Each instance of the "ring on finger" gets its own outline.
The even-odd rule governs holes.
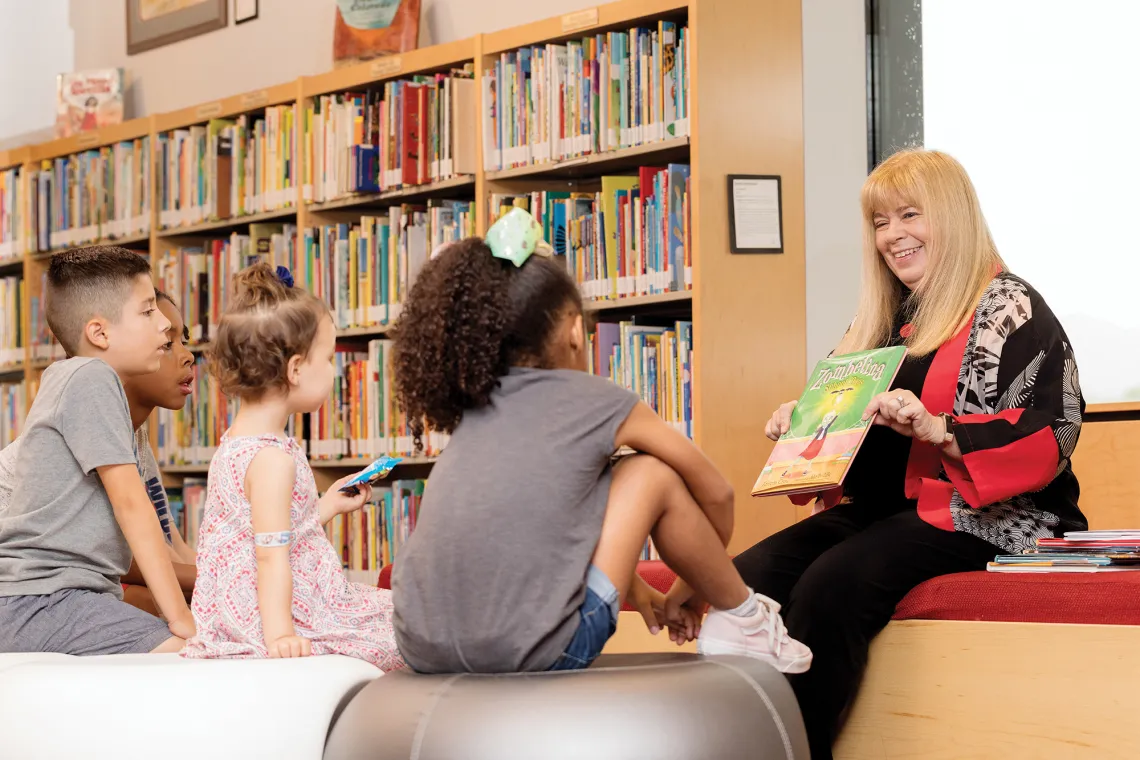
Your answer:
[[[895,400],[898,404],[900,409],[904,407],[906,403],[904,396],[900,394],[900,395],[895,398]]]

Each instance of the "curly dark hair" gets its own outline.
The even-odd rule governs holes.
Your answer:
[[[233,295],[206,352],[209,373],[218,381],[223,394],[255,402],[271,390],[288,388],[287,367],[292,356],[308,357],[322,319],[331,319],[328,307],[305,289],[285,286],[269,264],[261,261],[236,274]]]
[[[419,272],[394,331],[393,368],[396,397],[408,418],[418,449],[425,424],[434,430],[452,433],[466,410],[486,406],[501,377],[513,366],[551,367],[548,347],[552,332],[566,314],[582,313],[582,300],[577,286],[560,261],[542,256],[531,256],[522,267],[494,257],[482,239],[472,237],[446,247]]]

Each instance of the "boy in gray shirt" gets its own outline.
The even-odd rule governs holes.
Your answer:
[[[56,652],[68,654],[99,654],[177,651],[194,630],[192,617],[177,581],[160,525],[138,471],[138,457],[128,404],[120,378],[157,371],[170,324],[157,308],[147,258],[111,245],[72,250],[54,257],[49,268],[46,297],[48,325],[70,357],[47,368],[27,420],[15,466],[17,481],[7,513],[0,520],[0,652]],[[132,554],[168,623],[121,602],[120,578],[130,567]]]

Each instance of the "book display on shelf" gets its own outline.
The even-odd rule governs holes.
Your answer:
[[[28,170],[29,216],[26,222],[33,234],[31,242],[33,252],[46,253],[86,244],[148,235],[151,221],[150,208],[152,193],[150,183],[151,142],[149,136],[142,137],[72,154],[42,160]]]
[[[70,72],[57,75],[55,137],[60,138],[91,131],[103,126],[122,123],[124,115],[124,96],[125,84],[124,69],[112,68]]]
[[[490,171],[562,161],[689,135],[688,54],[688,28],[663,19],[652,28],[642,26],[593,35],[561,44],[533,45],[502,53],[485,70],[482,76],[484,168]]]
[[[476,173],[477,165],[475,138],[475,85],[472,65],[446,73],[387,82],[374,89],[319,95],[307,105],[302,119],[303,195],[305,202],[325,203],[360,194],[379,194],[402,188],[420,186]]]
[[[5,447],[18,437],[23,426],[27,411],[27,389],[26,380],[13,381],[0,381],[0,448]]]
[[[158,134],[157,167],[160,229],[167,230],[287,208],[296,205],[297,148],[292,105],[268,106],[263,112],[241,115],[231,119],[212,119],[205,123]]]
[[[375,575],[384,566],[392,563],[415,527],[426,480],[400,480],[378,485],[373,488],[374,501],[355,513],[337,516],[326,525],[326,532],[332,545],[340,554],[344,567],[351,572],[369,571],[373,574],[369,582],[375,582]]]
[[[25,298],[24,278],[19,276],[0,277],[0,370],[23,366],[25,359],[23,324],[23,302]]]
[[[738,498],[734,552],[790,522],[796,512],[780,499],[760,511],[748,499],[758,457],[767,455],[761,420],[803,388],[806,360],[803,216],[802,43],[800,8],[788,0],[759,4],[704,0],[621,0],[591,9],[366,62],[39,145],[0,152],[0,266],[0,276],[22,274],[27,401],[32,401],[43,367],[62,354],[42,319],[46,255],[66,246],[117,239],[147,252],[159,285],[177,300],[200,347],[210,338],[235,270],[258,255],[291,268],[296,282],[330,303],[344,354],[365,358],[346,362],[335,414],[330,400],[328,420],[349,430],[344,452],[322,453],[334,434],[298,419],[294,437],[309,442],[321,481],[364,467],[372,454],[409,453],[402,467],[429,466],[442,441],[428,441],[428,452],[383,451],[389,434],[359,428],[374,407],[360,387],[372,342],[385,336],[418,269],[441,244],[484,232],[505,206],[526,205],[581,285],[588,311],[603,322],[592,347],[594,371],[599,371],[605,342],[610,373],[694,439],[731,480]],[[199,384],[185,411],[158,413],[150,435],[171,482],[199,476],[233,411],[199,366]],[[729,256],[724,176],[741,172],[782,176],[784,254],[768,257]]]

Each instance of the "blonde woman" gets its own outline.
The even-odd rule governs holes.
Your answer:
[[[747,585],[762,590],[782,605],[789,634],[811,648],[815,659],[809,672],[791,677],[809,732],[813,760],[829,759],[842,715],[855,694],[871,639],[887,624],[898,602],[917,584],[943,574],[982,569],[996,554],[1022,552],[1038,538],[1087,527],[1077,504],[1078,485],[1069,461],[1079,435],[1084,407],[1074,354],[1063,329],[1037,291],[1007,270],[994,245],[970,180],[957,161],[939,152],[915,150],[898,153],[879,166],[864,183],[861,200],[865,225],[863,279],[857,316],[835,352],[840,353],[903,344],[910,350],[892,390],[875,398],[865,412],[879,414],[841,490],[817,495],[823,510],[752,547],[735,561]],[[765,428],[772,440],[787,430],[793,401],[778,408]]]

